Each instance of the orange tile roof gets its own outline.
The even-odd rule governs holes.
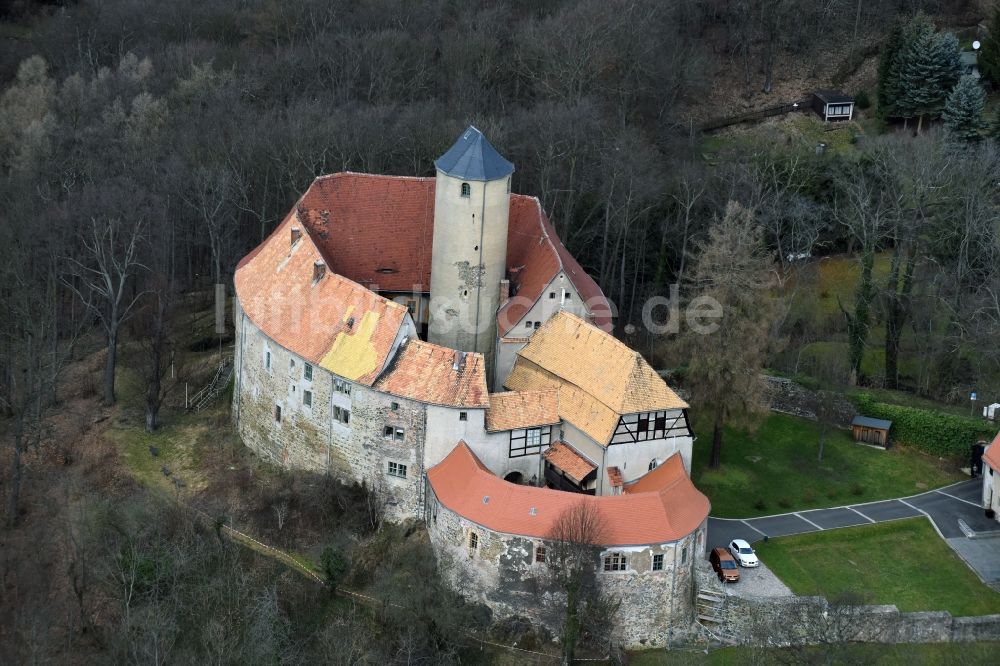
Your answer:
[[[983,457],[990,467],[996,471],[1000,471],[1000,434],[998,434],[987,449]]]
[[[411,338],[403,344],[396,356],[373,386],[378,390],[428,403],[457,407],[483,408],[491,406],[486,384],[484,360],[481,354],[460,352]]]
[[[596,469],[597,465],[583,456],[569,445],[561,441],[556,441],[543,454],[546,460],[551,464],[561,470],[577,483],[581,483],[586,478]]]
[[[540,391],[512,392],[493,393],[489,397],[489,409],[486,413],[486,429],[492,432],[503,431],[529,427],[555,424],[559,422],[558,407],[558,393],[554,390],[542,390]]]
[[[661,464],[638,479],[626,485],[624,489],[624,493],[639,493],[652,491],[680,475],[687,476],[681,457],[675,454]]]
[[[304,227],[293,211],[270,236],[238,265],[234,279],[235,289],[242,309],[253,323],[278,344],[339,376],[370,386],[382,370],[406,315],[405,307],[382,298],[354,282],[327,270],[323,278],[317,282],[313,281],[314,264],[323,258],[307,232],[292,247],[291,232],[293,227]]]
[[[596,546],[631,546],[673,542],[694,532],[707,518],[710,507],[708,499],[696,489],[680,466],[681,473],[671,478],[658,477],[663,485],[651,491],[610,496],[595,496],[513,484],[498,478],[487,470],[464,442],[460,442],[449,455],[427,473],[435,496],[445,507],[471,521],[493,531],[535,538],[551,538],[554,525],[562,513],[580,503],[590,503],[599,517],[604,530],[592,540]],[[667,469],[678,470],[674,464]]]
[[[640,355],[613,337],[577,316],[561,310],[541,327],[521,351],[505,384],[508,389],[521,391],[559,388],[559,414],[600,444],[607,444],[613,433],[622,414],[686,408],[687,404],[675,394]]]

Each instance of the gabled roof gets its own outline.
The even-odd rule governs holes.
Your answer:
[[[546,425],[553,425],[559,423],[558,406],[558,391],[552,390],[492,393],[489,397],[489,408],[485,415],[486,429],[491,432],[504,431]]]
[[[610,496],[595,496],[513,484],[500,479],[486,469],[464,442],[459,442],[446,459],[426,472],[435,496],[445,507],[472,522],[496,532],[539,538],[552,538],[553,529],[561,514],[582,503],[588,504],[596,513],[603,528],[591,541],[597,546],[633,546],[674,542],[694,532],[707,518],[710,507],[708,499],[694,487],[681,466],[668,465],[666,470],[675,472],[673,476],[663,474],[656,477],[660,485],[649,491]]]
[[[416,339],[409,339],[403,344],[393,360],[373,386],[380,391],[432,404],[454,407],[485,408],[490,406],[489,396],[486,383],[484,362],[481,354],[456,351]]]
[[[579,485],[597,469],[597,465],[589,460],[565,442],[555,441],[543,454],[544,458],[552,465],[561,470],[575,482]]]
[[[624,493],[631,494],[653,491],[674,479],[687,475],[680,455],[674,454],[661,464],[638,479],[624,486]]]
[[[819,90],[814,92],[817,97],[824,102],[830,104],[854,103],[854,99],[841,91],[829,90]]]
[[[511,390],[535,390],[558,387],[560,416],[582,430],[600,444],[608,443],[620,416],[625,414],[688,408],[687,404],[677,396],[639,354],[607,333],[571,313],[560,311],[542,326],[519,352],[515,365],[505,384]]]
[[[984,454],[983,458],[992,469],[997,472],[1000,472],[1000,435],[999,433],[986,450]]]
[[[505,177],[514,172],[514,165],[501,156],[478,129],[470,125],[450,149],[435,161],[436,168],[450,176],[464,180],[483,181],[490,181]]]
[[[253,323],[278,344],[339,376],[367,385],[371,384],[384,367],[398,333],[407,316],[406,308],[383,298],[348,279],[327,270],[320,281],[314,281],[314,266],[322,257],[311,236],[305,232],[293,246],[291,242],[293,226],[302,230],[303,225],[294,210],[262,244],[240,262],[235,273],[234,284],[242,309]]]

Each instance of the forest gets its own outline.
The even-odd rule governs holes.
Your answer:
[[[154,432],[179,401],[171,374],[193,344],[204,352],[228,341],[208,332],[192,341],[192,316],[213,284],[231,285],[236,263],[270,233],[316,176],[343,171],[432,177],[434,161],[469,123],[477,126],[516,167],[512,191],[539,197],[561,238],[618,309],[614,332],[695,393],[692,403],[715,408],[725,400],[707,361],[721,338],[739,355],[719,361],[831,386],[884,388],[966,412],[970,390],[1000,403],[1000,156],[994,83],[1000,84],[1000,23],[992,3],[973,0],[513,0],[509,2],[372,0],[58,1],[3,0],[0,9],[0,405],[3,414],[0,482],[5,500],[1,599],[0,620],[33,609],[0,632],[0,654],[39,663],[81,653],[119,663],[300,663],[311,659],[435,663],[469,657],[448,627],[482,627],[479,609],[459,608],[442,588],[431,586],[425,612],[412,630],[386,606],[373,615],[324,600],[359,639],[348,653],[316,621],[314,592],[297,580],[277,595],[272,572],[220,540],[210,524],[193,527],[147,498],[127,512],[105,502],[93,474],[115,489],[111,497],[146,497],[143,491],[100,469],[110,453],[63,444],[51,469],[34,460],[53,437],[93,426],[90,410],[109,409],[126,394],[140,428]],[[698,130],[704,120],[789,101],[838,85],[856,97],[860,119],[832,133],[806,114],[709,135]],[[712,294],[745,322],[716,339],[650,331],[644,306],[653,296],[669,296],[675,283],[681,301]],[[20,583],[40,518],[26,507],[51,501],[59,531],[42,542],[62,548],[52,589]],[[981,83],[961,76],[958,54],[982,26],[996,26],[983,40]],[[376,567],[354,575],[388,590],[409,584]],[[85,411],[68,431],[49,420],[69,402]],[[433,578],[421,551],[398,577]],[[59,597],[59,629],[43,628],[47,594]],[[715,412],[717,425],[755,407],[729,403]],[[322,502],[344,508],[363,498],[323,498]],[[228,636],[218,623],[227,616],[242,633]],[[202,636],[181,648],[180,634]],[[937,54],[917,63],[910,52]]]

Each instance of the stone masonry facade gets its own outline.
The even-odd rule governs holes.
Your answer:
[[[494,532],[468,520],[444,507],[428,488],[425,518],[431,540],[441,562],[441,569],[453,587],[470,600],[488,605],[497,618],[524,617],[559,636],[565,610],[565,594],[553,581],[547,565],[536,558],[536,548],[551,548],[544,540]],[[661,647],[683,638],[694,630],[695,596],[694,562],[702,555],[706,525],[678,542],[631,547],[595,548],[594,567],[600,589],[608,598],[621,602],[613,623],[617,628],[614,640],[627,647]],[[628,559],[627,571],[603,572],[603,558],[613,553],[625,554]],[[662,569],[653,571],[653,556],[661,556]],[[470,544],[474,533],[475,547]]]

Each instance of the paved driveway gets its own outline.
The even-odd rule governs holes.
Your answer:
[[[757,518],[739,519],[708,518],[708,543],[710,547],[724,546],[735,538],[743,538],[751,542],[759,541],[766,537],[785,536],[895,520],[923,515],[928,517],[938,532],[986,582],[1000,581],[1000,523],[986,518],[980,503],[982,479],[972,479],[909,497],[833,508],[794,512]],[[969,539],[959,520],[976,535],[978,539]]]

